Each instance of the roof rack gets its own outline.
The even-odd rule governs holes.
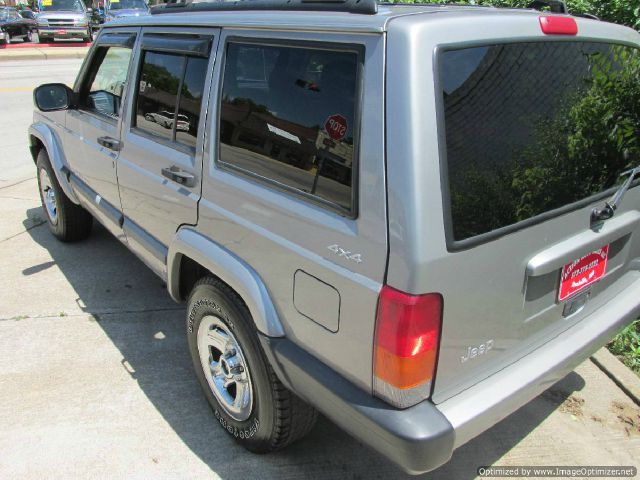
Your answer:
[[[550,12],[554,13],[567,14],[569,13],[566,3],[562,0],[533,0],[527,7],[533,9],[542,11],[544,8],[548,8]]]
[[[377,14],[377,0],[237,0],[233,1],[219,0],[209,1],[187,0],[169,0],[168,3],[155,6],[151,8],[151,14],[164,14],[182,12],[225,11],[254,10],[275,10],[282,11],[286,10],[297,11],[330,11],[363,14]]]

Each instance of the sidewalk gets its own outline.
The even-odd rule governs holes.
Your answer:
[[[0,49],[0,61],[18,60],[47,59],[54,58],[58,59],[65,58],[84,58],[91,44],[83,43],[55,43],[53,44],[21,44],[9,45]]]

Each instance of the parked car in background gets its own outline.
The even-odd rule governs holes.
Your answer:
[[[36,21],[22,16],[12,7],[0,7],[0,44],[5,44],[10,43],[14,39],[19,38],[25,41],[32,41],[33,32],[37,29]]]
[[[133,17],[149,15],[149,8],[147,4],[144,0],[113,0],[105,2],[105,17],[104,21],[107,22],[126,17]]]
[[[36,15],[32,10],[28,9],[24,9],[18,11],[21,17],[32,20],[36,21]]]
[[[44,43],[55,40],[53,38],[66,39],[81,39],[87,42],[93,40],[93,33],[90,23],[90,16],[93,10],[87,8],[82,0],[40,0],[39,8],[40,12],[37,16],[38,33],[40,43]]]

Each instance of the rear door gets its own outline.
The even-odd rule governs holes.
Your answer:
[[[640,190],[636,179],[612,219],[591,222],[592,209],[602,208],[624,179],[619,175],[640,163],[640,98],[637,86],[640,79],[640,59],[637,33],[599,22],[577,20],[579,36],[544,35],[537,14],[523,13],[504,22],[504,15],[475,18],[471,29],[462,17],[455,14],[432,26],[419,51],[434,51],[435,64],[428,54],[418,72],[407,72],[414,107],[420,104],[424,110],[413,114],[413,137],[390,129],[389,165],[412,157],[406,179],[389,168],[391,225],[396,219],[400,227],[391,230],[391,251],[388,280],[392,286],[415,293],[440,292],[444,299],[443,327],[433,401],[442,401],[526,355],[603,306],[638,276],[632,261],[640,256]],[[388,92],[396,91],[407,67],[390,68]],[[388,57],[392,64],[397,44],[393,43]]]
[[[203,135],[198,135],[203,129],[215,49],[214,43],[217,39],[217,29],[150,29],[143,29],[140,47],[136,55],[137,74],[130,85],[130,98],[123,131],[118,178],[124,217],[123,227],[130,245],[156,271],[164,273],[167,248],[179,226],[185,224],[194,225],[197,221],[197,205],[201,192],[201,179]]]

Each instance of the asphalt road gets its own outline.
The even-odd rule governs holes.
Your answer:
[[[0,148],[0,186],[33,176],[32,163],[29,162],[29,150],[25,149],[27,130],[28,126],[31,122],[33,105],[32,94],[34,88],[43,83],[65,83],[72,85],[82,60],[74,59],[65,60],[31,61],[7,61],[0,63],[0,133],[2,140]]]
[[[33,164],[27,149],[26,129],[31,117],[31,88],[48,81],[71,82],[79,66],[79,61],[33,61],[0,63],[0,285],[0,479],[82,478],[153,479],[185,478],[262,479],[405,478],[400,471],[322,417],[309,437],[280,453],[260,456],[251,454],[234,444],[216,423],[200,391],[186,349],[183,306],[172,304],[161,281],[100,226],[86,243],[60,244],[49,234],[39,202]],[[480,465],[637,465],[640,457],[640,410],[589,360],[558,384],[500,423],[458,450],[449,464],[424,478],[472,480]]]

